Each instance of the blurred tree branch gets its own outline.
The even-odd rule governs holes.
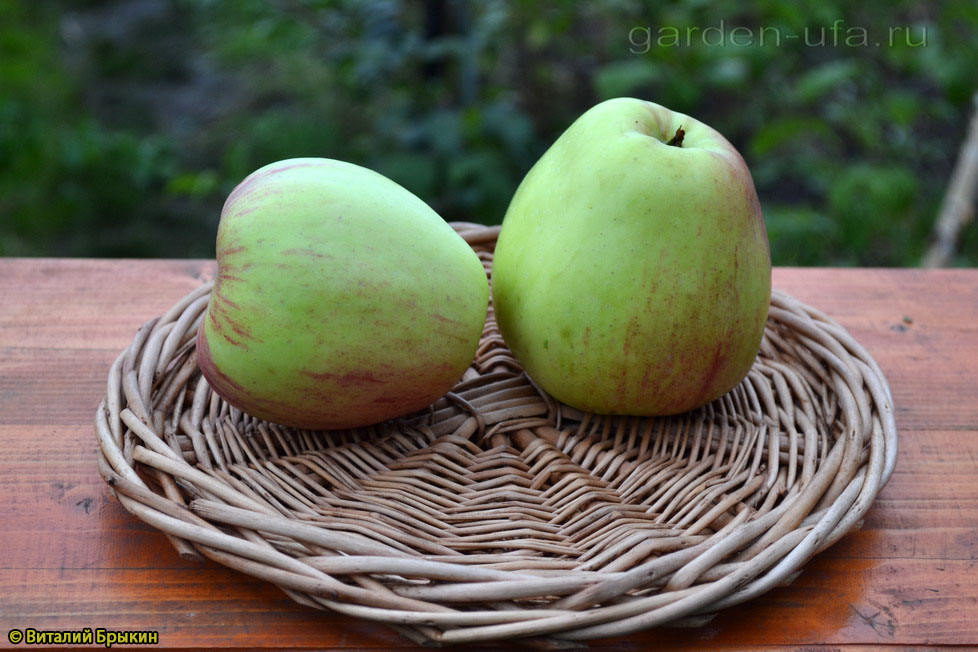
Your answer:
[[[978,200],[978,93],[975,93],[973,111],[967,136],[962,146],[935,225],[935,239],[925,256],[923,265],[930,268],[946,266],[955,252],[959,235],[963,229],[974,217],[976,200]]]

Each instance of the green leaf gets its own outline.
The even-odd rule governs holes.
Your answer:
[[[806,205],[765,204],[763,211],[771,247],[772,262],[776,265],[789,265],[806,266],[823,264],[833,260],[838,234],[837,225],[825,214]]]
[[[833,146],[838,142],[838,138],[824,121],[815,118],[805,117],[785,117],[771,122],[762,126],[755,135],[751,143],[751,151],[754,157],[763,157],[780,148],[790,145],[802,145],[809,146],[814,143],[821,143],[828,146]]]
[[[172,196],[199,198],[209,196],[217,190],[219,183],[218,176],[214,170],[205,170],[197,172],[185,172],[170,179],[166,186],[166,192]]]
[[[859,74],[862,67],[859,61],[852,59],[839,59],[822,64],[813,68],[802,75],[796,82],[794,86],[794,97],[805,104],[821,99],[844,84],[850,82]]]

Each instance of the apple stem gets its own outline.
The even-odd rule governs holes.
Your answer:
[[[683,139],[684,141],[685,132],[681,124],[675,134],[668,142],[667,145],[679,147],[682,147]]]

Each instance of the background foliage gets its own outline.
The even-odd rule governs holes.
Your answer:
[[[976,78],[975,52],[978,6],[973,0],[925,1],[761,0],[732,2],[616,0],[602,3],[448,0],[119,0],[108,2],[0,1],[0,255],[212,256],[217,221],[225,195],[250,171],[280,158],[327,155],[375,168],[418,194],[447,219],[499,223],[516,185],[535,160],[576,116],[601,99],[625,95],[639,96],[694,115],[725,133],[747,159],[759,188],[776,264],[915,265],[921,258],[966,125]],[[772,28],[816,39],[840,19],[839,43],[810,48],[800,39],[737,46],[728,36],[733,27]],[[698,37],[677,46],[636,47],[646,29],[723,26],[725,45],[707,45]],[[978,239],[971,227],[956,263],[978,265]],[[910,40],[874,46],[895,25],[910,30]],[[871,44],[851,47],[841,40],[864,28]]]

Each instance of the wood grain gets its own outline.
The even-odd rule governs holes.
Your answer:
[[[162,647],[189,648],[414,649],[387,627],[300,607],[274,587],[210,563],[198,567],[180,560],[162,535],[129,515],[108,492],[96,473],[92,414],[103,391],[107,367],[139,327],[214,273],[208,261],[143,261],[0,259],[0,546],[0,628],[75,629],[86,627],[159,630]],[[864,527],[809,563],[797,581],[728,611],[700,629],[662,628],[631,637],[592,642],[592,647],[616,650],[833,646],[886,647],[978,644],[978,334],[978,270],[777,269],[774,285],[827,312],[851,331],[879,361],[893,388],[902,447],[897,469],[867,517]]]

